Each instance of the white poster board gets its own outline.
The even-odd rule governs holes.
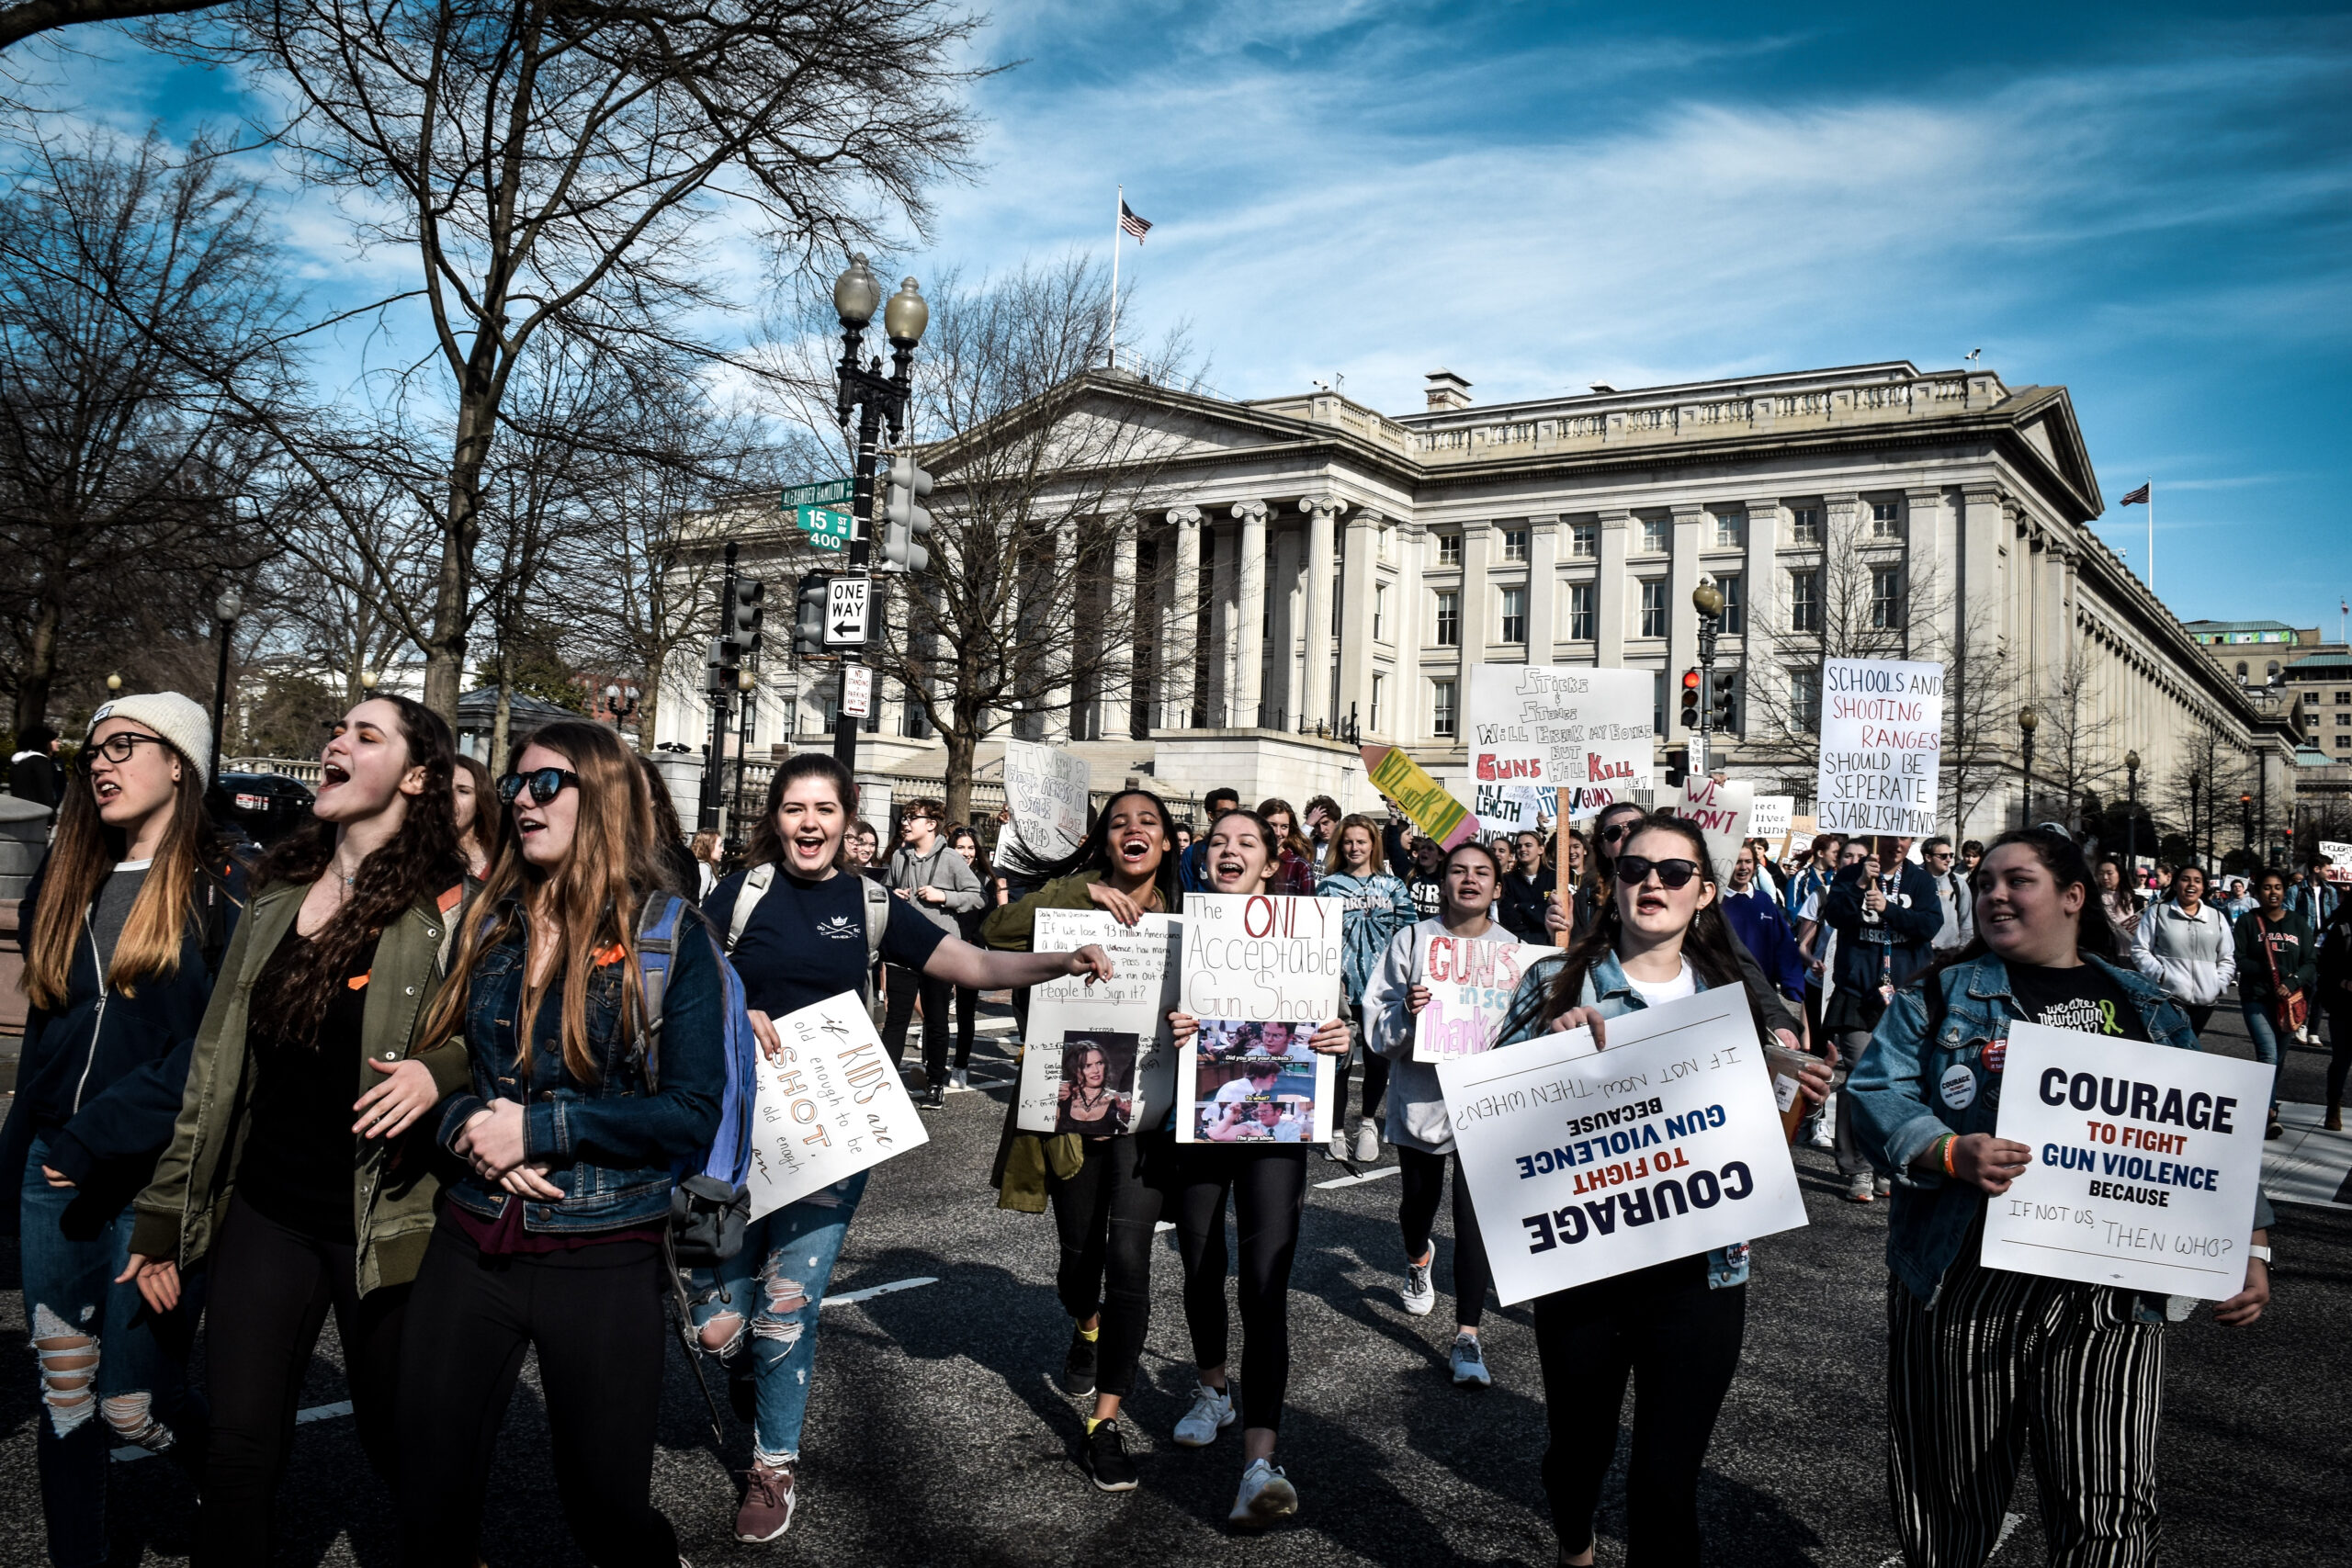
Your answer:
[[[1158,1128],[1173,1100],[1175,1057],[1166,1017],[1176,1006],[1182,920],[1169,916],[1145,915],[1133,929],[1099,911],[1038,909],[1031,946],[1035,952],[1069,951],[1090,943],[1101,946],[1113,963],[1114,978],[1090,984],[1081,976],[1061,976],[1032,987],[1018,1082],[1016,1126],[1023,1131],[1116,1135]],[[1088,1062],[1101,1063],[1102,1089],[1121,1101],[1105,1107],[1102,1118],[1086,1115],[1099,1101],[1091,1094],[1066,1112],[1068,1101],[1086,1089]]]
[[[747,1183],[753,1220],[928,1142],[928,1133],[859,996],[845,991],[773,1021],[783,1047],[778,1058],[759,1054],[752,1122],[752,1160]]]
[[[1739,846],[1748,836],[1754,799],[1754,785],[1748,782],[1719,780],[1710,776],[1694,776],[1686,778],[1673,814],[1698,825],[1705,839],[1710,862],[1717,876],[1728,881],[1732,862]]]
[[[1777,841],[1792,829],[1795,801],[1792,795],[1758,795],[1753,797],[1746,836]]]
[[[1545,830],[1558,817],[1557,790],[1551,785],[1532,786],[1518,784],[1473,784],[1473,809],[1482,834]]]
[[[1935,830],[1945,668],[1939,662],[1835,659],[1824,661],[1815,808],[1816,830],[1928,837]]]
[[[1468,674],[1466,705],[1472,784],[1482,797],[1487,785],[1549,786],[1557,792],[1553,819],[1582,820],[1636,789],[1651,788],[1655,739],[1655,677],[1648,671],[1522,664],[1473,666]],[[1485,806],[1474,801],[1484,832],[1516,830],[1519,821],[1487,818]]]
[[[2323,874],[2328,880],[2336,882],[2352,880],[2352,844],[2320,840],[2317,847],[2322,857],[2326,863]]]
[[[1044,744],[1008,739],[1005,743],[1002,771],[1006,802],[1020,845],[1040,863],[1061,859],[1074,852],[1086,836],[1091,773],[1085,759],[1074,753]]]
[[[1988,1198],[1981,1262],[1990,1268],[2127,1289],[2221,1301],[2243,1290],[2274,1069],[2260,1064],[2017,1021],[2009,1024],[1996,1134],[2032,1149],[2032,1164],[2005,1194]]]
[[[1340,899],[1263,895],[1191,894],[1184,902],[1179,1010],[1201,1021],[1199,1033],[1178,1054],[1178,1141],[1252,1144],[1323,1143],[1329,1137],[1335,1057],[1312,1052],[1307,1043],[1317,1025],[1341,1016],[1343,999],[1341,925],[1346,904]]]
[[[1436,1067],[1498,1294],[1505,1304],[1806,1224],[1806,1217],[1761,1045],[1743,992],[1734,986],[1616,1017],[1606,1023],[1608,1048],[1595,1053],[1583,1031],[1559,1034]]]
[[[1443,1063],[1491,1050],[1521,977],[1537,963],[1560,952],[1559,948],[1520,942],[1506,935],[1485,938],[1458,937],[1440,931],[1425,938],[1415,960],[1415,973],[1430,998],[1414,1020],[1413,1060]]]

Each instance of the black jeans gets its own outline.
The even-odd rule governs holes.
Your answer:
[[[2352,1006],[2332,1006],[2326,1009],[2331,1052],[2326,1078],[2326,1103],[2332,1107],[2341,1106],[2348,1068],[2352,1068]]]
[[[358,1293],[354,1244],[317,1239],[253,1210],[241,1193],[234,1196],[208,1264],[210,1280],[206,1324],[207,1375],[213,1416],[193,1559],[196,1564],[242,1565],[270,1561],[275,1500],[290,1449],[302,1379],[330,1307],[334,1314],[359,1439],[371,1466],[389,1487],[395,1481],[394,1405],[399,1387],[400,1345],[410,1286],[383,1286],[363,1297]]]
[[[1377,1117],[1385,1094],[1391,1066],[1387,1057],[1370,1047],[1364,1037],[1361,1004],[1351,1004],[1348,1010],[1357,1058],[1362,1064],[1361,1113],[1366,1118]],[[1332,1125],[1335,1134],[1344,1127],[1350,1082],[1346,1063],[1342,1063],[1337,1075]]]
[[[1595,1508],[1616,1450],[1619,1416],[1629,1373],[1634,1382],[1634,1407],[1627,1483],[1627,1568],[1683,1568],[1702,1561],[1695,1491],[1716,1418],[1738,1363],[1744,1331],[1746,1285],[1710,1290],[1702,1254],[1538,1298],[1532,1305],[1551,1441],[1544,1461],[1544,1476],[1563,1554],[1579,1552],[1592,1542]]]
[[[2192,1031],[2200,1037],[2206,1030],[2216,1009],[2213,1005],[2193,1006],[2183,1004],[2183,1010],[2192,1027]]]
[[[1226,1201],[1231,1191],[1238,1229],[1238,1296],[1246,1355],[1240,1371],[1243,1427],[1278,1430],[1289,1372],[1287,1295],[1306,1190],[1306,1149],[1297,1145],[1259,1151],[1208,1145],[1177,1145],[1173,1163],[1175,1222],[1185,1274],[1183,1300],[1197,1366],[1213,1369],[1227,1365]]]
[[[922,1015],[923,1061],[928,1085],[944,1088],[946,1069],[952,984],[894,964],[888,966],[887,1012],[882,1035],[895,1066],[903,1059],[909,1025],[919,996]]]
[[[1453,1261],[1457,1325],[1474,1329],[1481,1324],[1483,1304],[1492,1279],[1471,1197],[1461,1172],[1458,1156],[1435,1155],[1399,1145],[1396,1146],[1403,1187],[1398,1215],[1408,1260],[1417,1260],[1430,1250],[1431,1227],[1445,1183],[1446,1165],[1454,1166],[1453,1209],[1455,1239]]]
[[[979,991],[975,987],[955,987],[954,991],[956,1016],[956,1032],[954,1070],[959,1073],[967,1072],[976,1038],[978,1009],[979,1002]]]
[[[1097,1393],[1127,1397],[1148,1333],[1150,1307],[1149,1269],[1156,1228],[1164,1209],[1175,1145],[1173,1133],[1153,1132],[1121,1137],[1084,1140],[1084,1166],[1067,1181],[1046,1175],[1060,1246],[1057,1287],[1063,1308],[1078,1323],[1102,1313],[1096,1376]]]
[[[537,1348],[558,1493],[574,1541],[599,1568],[673,1568],[678,1561],[675,1535],[649,1498],[664,1359],[661,1250],[650,1241],[615,1241],[571,1251],[486,1258],[446,1216],[433,1235],[413,1287],[405,1326],[396,1431],[403,1458],[397,1487],[403,1536],[402,1562],[413,1568],[474,1568],[492,1449],[527,1348]]]

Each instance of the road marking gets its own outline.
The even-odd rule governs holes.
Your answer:
[[[2279,1106],[2278,1116],[2285,1132],[2280,1138],[2264,1144],[2262,1187],[2272,1199],[2338,1208],[2352,1208],[2352,1134],[2325,1132],[2319,1127],[2324,1110],[2316,1105],[2287,1101]]]
[[[824,1298],[821,1307],[851,1304],[890,1293],[914,1289],[939,1282],[936,1277],[916,1277]]]
[[[1174,1222],[1163,1221],[1156,1222],[1155,1228],[1155,1235],[1172,1231],[1176,1228]]]
[[[960,1089],[951,1084],[946,1093],[978,1091],[988,1088],[1001,1087],[1014,1083],[1016,1079],[1004,1077],[968,1077],[966,1085]]]
[[[1369,1182],[1397,1175],[1402,1167],[1392,1166],[1315,1183],[1317,1189],[1337,1189]]]
[[[345,1400],[299,1410],[295,1418],[298,1425],[351,1416],[355,1410],[350,1401]],[[118,1461],[128,1462],[156,1456],[152,1450],[135,1446],[126,1445],[113,1449],[111,1457]]]

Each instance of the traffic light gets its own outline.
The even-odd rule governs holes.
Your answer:
[[[1679,714],[1681,726],[1686,728],[1697,728],[1702,699],[1701,691],[1702,678],[1699,671],[1694,668],[1686,671],[1681,679],[1681,691]]]
[[[928,564],[928,551],[922,540],[934,526],[931,513],[918,503],[918,499],[932,492],[933,477],[916,465],[911,456],[902,455],[893,458],[888,469],[883,511],[885,526],[881,542],[882,567],[878,570],[922,572]]]
[[[802,657],[820,655],[826,652],[824,636],[828,603],[830,573],[811,572],[800,578],[797,589],[793,639],[793,652]]]
[[[1671,747],[1667,750],[1663,783],[1667,788],[1679,790],[1688,777],[1689,755],[1687,747]]]
[[[730,695],[735,691],[740,672],[739,656],[733,644],[721,636],[709,638],[706,662],[706,692],[713,694]]]
[[[1713,676],[1713,728],[1719,733],[1730,734],[1737,731],[1738,702],[1738,676],[1736,671],[1725,671]]]
[[[754,653],[760,648],[763,613],[764,584],[759,581],[739,577],[733,581],[726,638],[734,645],[739,659]]]

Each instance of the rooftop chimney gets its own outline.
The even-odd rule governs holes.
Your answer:
[[[1472,402],[1469,394],[1471,383],[1450,370],[1442,369],[1427,375],[1427,407],[1430,412],[1468,408]]]

